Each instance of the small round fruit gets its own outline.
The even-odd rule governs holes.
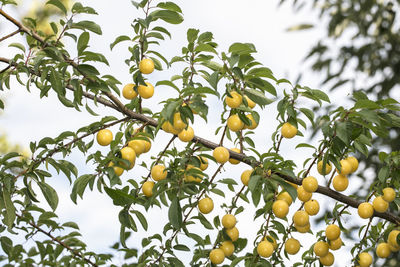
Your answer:
[[[268,235],[263,239],[266,241],[270,242],[273,246],[273,247],[275,250],[278,246],[276,239],[270,235]]]
[[[319,241],[315,243],[314,246],[313,250],[316,256],[323,257],[327,255],[329,251],[329,247],[328,243],[327,243],[323,241]]]
[[[276,199],[278,200],[282,200],[286,201],[289,206],[292,204],[292,199],[290,195],[287,191],[282,191],[284,192],[279,193]]]
[[[153,60],[149,58],[144,58],[146,59],[142,59],[139,63],[139,69],[141,73],[145,74],[149,74],[153,72],[155,67],[154,64]]]
[[[342,240],[340,237],[334,240],[330,240],[329,243],[329,248],[332,250],[336,250],[340,249],[343,243],[342,244]]]
[[[333,265],[334,261],[334,255],[330,252],[328,252],[327,255],[324,256],[319,259],[321,264],[325,266],[329,266]]]
[[[368,253],[367,252],[363,252],[359,254],[359,256],[358,263],[360,267],[368,267],[372,264],[373,260],[372,256]]]
[[[249,108],[253,109],[256,105],[256,103],[250,99],[250,98],[245,95],[244,97],[246,100]]]
[[[240,106],[242,102],[242,96],[238,93],[235,91],[231,91],[233,92],[230,92],[231,97],[230,97],[227,95],[225,99],[225,103],[231,108],[236,108]]]
[[[248,185],[250,178],[251,175],[253,171],[253,169],[249,170],[245,170],[241,175],[241,179],[242,183],[246,186],[248,186]]]
[[[326,228],[325,234],[328,240],[335,240],[339,238],[341,233],[340,227],[334,224],[330,224],[332,225],[328,225]]]
[[[232,131],[235,132],[242,130],[244,128],[244,124],[241,120],[237,114],[233,114],[235,115],[232,115],[228,118],[227,123],[228,128]]]
[[[367,202],[362,202],[358,207],[358,213],[361,218],[367,219],[371,217],[372,217],[374,210],[373,205]]]
[[[297,210],[293,216],[293,220],[294,224],[300,226],[304,226],[308,224],[309,224],[309,216],[307,212],[302,210],[299,210],[298,212]]]
[[[151,174],[152,178],[156,181],[159,181],[165,179],[167,176],[167,171],[165,170],[165,166],[161,165],[154,165],[151,170]]]
[[[355,172],[358,168],[359,164],[358,159],[353,156],[349,156],[351,157],[347,157],[346,160],[350,163],[351,167],[351,173]]]
[[[226,229],[230,229],[234,227],[236,224],[236,219],[234,215],[230,214],[225,214],[222,218],[222,224]]]
[[[213,209],[214,207],[213,200],[210,198],[206,197],[202,199],[201,199],[198,204],[198,207],[201,213],[206,214],[210,213]]]
[[[388,240],[387,240],[389,244],[390,245],[396,248],[400,248],[400,246],[397,242],[397,237],[400,232],[399,230],[393,230],[389,233],[388,238]]]
[[[302,185],[305,191],[311,193],[315,192],[318,188],[318,182],[316,178],[312,176],[308,176],[302,180]]]
[[[143,184],[142,189],[142,191],[145,196],[147,197],[151,197],[153,195],[153,191],[154,183],[153,181],[147,181]]]
[[[257,253],[262,257],[263,257],[267,258],[271,256],[274,250],[273,246],[270,242],[266,241],[261,241],[257,246]]]
[[[235,165],[240,163],[240,161],[235,159],[230,158],[229,161],[230,163]],[[237,153],[240,153],[240,149],[238,148],[231,148],[231,150]]]
[[[299,251],[300,247],[300,243],[297,239],[291,238],[290,238],[286,241],[285,246],[285,251],[289,254],[294,255]]]
[[[135,152],[137,156],[138,156],[143,153],[144,153],[146,149],[146,145],[144,140],[135,139],[128,142],[128,146],[132,148]]]
[[[289,139],[294,137],[295,136],[296,136],[298,130],[297,129],[295,126],[287,122],[283,124],[281,129],[281,133],[284,138],[288,138]]]
[[[258,125],[254,118],[252,114],[247,114],[246,117],[251,121],[251,125],[245,125],[244,127],[248,129],[252,129],[251,130],[256,128]]]
[[[310,224],[306,224],[308,225],[302,226],[294,225],[297,231],[301,233],[306,233],[310,231]]]
[[[333,178],[332,183],[333,186],[336,191],[343,191],[347,189],[349,182],[347,177],[343,175],[339,174],[340,175],[337,175]]]
[[[124,171],[124,169],[120,167],[116,166],[115,167],[113,162],[111,162],[107,165],[110,167],[114,166],[113,169],[115,173],[117,176],[121,176]]]
[[[182,119],[180,113],[178,113],[178,112],[174,114],[173,119],[173,128],[179,132],[186,128],[187,126],[187,125]]]
[[[136,98],[138,94],[134,89],[135,85],[131,83],[124,85],[122,92],[123,97],[129,100]]]
[[[378,244],[378,246],[376,248],[376,253],[378,257],[383,258],[387,258],[390,254],[391,252],[390,247],[388,243],[383,242],[383,243]]]
[[[318,214],[320,207],[320,206],[317,200],[312,199],[306,202],[305,201],[304,207],[305,211],[311,216]]]
[[[372,204],[375,211],[380,212],[384,212],[388,209],[389,205],[382,197],[383,196],[379,196],[374,199]]]
[[[310,200],[312,196],[312,193],[307,192],[303,187],[304,186],[298,186],[297,189],[297,196],[300,201],[306,202]]]
[[[214,264],[220,264],[224,261],[225,257],[224,251],[222,249],[218,248],[211,250],[211,251],[209,255],[210,261]]]
[[[154,92],[154,87],[151,83],[147,82],[146,83],[147,86],[141,85],[138,86],[138,92],[141,97],[145,99],[151,98],[153,96]]]
[[[99,145],[104,146],[108,146],[111,142],[113,140],[113,136],[112,132],[108,129],[103,129],[99,131],[98,130],[97,136],[96,138]]]
[[[200,169],[203,171],[207,169],[208,167],[208,162],[207,158],[203,157],[199,157],[200,163]]]
[[[387,187],[383,189],[383,196],[382,196],[384,200],[388,202],[392,202],[395,198],[396,197],[396,193],[394,189],[389,187]]]
[[[230,229],[225,229],[226,233],[230,238],[232,241],[233,242],[237,241],[239,237],[239,232],[237,228],[235,227],[234,227]]]
[[[194,176],[191,174],[189,175],[185,174],[184,177],[185,181],[188,182],[199,182],[199,184],[202,180],[202,178],[197,176],[201,175],[196,173],[196,176]],[[200,168],[194,167],[191,165],[189,166],[188,164],[187,170],[192,168],[197,170],[200,171],[201,171]]]
[[[282,200],[277,200],[273,203],[272,208],[272,210],[276,217],[281,218],[285,218],[288,213],[289,209],[289,206],[286,201]]]
[[[218,163],[222,164],[226,163],[229,159],[229,152],[227,148],[219,146],[221,147],[216,147],[213,152],[213,156],[216,160]]]
[[[337,172],[338,173],[344,176],[348,175],[351,171],[352,170],[352,166],[350,162],[345,159],[341,160],[340,161],[341,171],[340,171],[337,169],[336,168]]]
[[[145,145],[145,148],[144,153],[146,153],[150,151],[151,147],[151,142],[150,138],[147,138],[147,140],[143,140]]]
[[[234,244],[230,241],[224,241],[219,248],[223,250],[225,256],[228,257],[232,255],[235,249],[235,248]]]
[[[325,165],[325,171],[323,171],[323,162],[324,161],[320,160],[317,165],[317,171],[322,175],[326,175],[330,173],[332,169],[332,168],[331,164],[327,162]]]
[[[178,138],[183,142],[190,142],[194,137],[194,131],[192,127],[190,126],[188,126],[186,130],[184,129],[178,134]]]
[[[128,146],[126,147],[124,147],[120,150],[122,159],[128,160],[132,165],[135,162],[136,156],[135,150]]]

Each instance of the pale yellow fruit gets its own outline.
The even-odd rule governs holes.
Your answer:
[[[360,267],[368,267],[372,264],[373,260],[372,256],[368,253],[367,252],[363,252],[359,254],[359,258],[358,263]]]
[[[245,170],[241,175],[241,179],[242,183],[246,186],[248,186],[248,185],[250,178],[251,175],[253,171],[253,169],[249,170]]]
[[[330,240],[329,243],[329,248],[332,250],[336,250],[340,249],[343,243],[341,238],[340,237],[334,240]]]
[[[227,96],[226,95],[225,102],[230,108],[236,108],[240,106],[242,102],[242,96],[238,93],[235,91],[231,91],[230,93],[231,97]]]
[[[144,74],[149,74],[153,72],[155,67],[153,60],[149,58],[144,58],[146,59],[142,59],[139,63],[139,71]]]
[[[178,138],[183,142],[191,142],[194,137],[194,131],[192,127],[190,126],[188,126],[187,129],[183,129],[178,135]]]
[[[158,164],[160,165],[154,165],[151,170],[151,174],[152,178],[156,181],[160,181],[166,178],[167,176],[167,171],[165,170],[165,166]]]
[[[147,197],[151,197],[153,195],[153,191],[154,183],[153,181],[147,181],[143,184],[142,189],[142,191],[145,196]]]
[[[286,201],[282,200],[277,200],[273,203],[272,208],[272,210],[276,217],[281,218],[285,218],[288,213],[289,209],[289,206]]]
[[[247,114],[246,117],[251,121],[251,125],[245,125],[245,128],[253,130],[252,129],[258,128],[257,127],[258,125],[254,118],[252,114]]]
[[[379,196],[374,199],[372,204],[375,211],[380,212],[384,212],[388,209],[389,205],[382,197],[383,196]]]
[[[396,193],[394,189],[389,187],[387,187],[383,189],[383,196],[382,196],[384,200],[388,202],[392,202],[396,197]]]
[[[334,261],[334,255],[330,252],[328,252],[326,256],[320,257],[320,263],[325,266],[329,266],[333,265]]]
[[[325,234],[328,240],[335,240],[339,238],[341,233],[340,227],[334,224],[330,224],[332,225],[328,225],[326,228]]]
[[[381,258],[385,258],[389,257],[389,256],[391,252],[390,247],[388,243],[383,242],[383,243],[378,244],[378,246],[376,248],[376,252],[377,256]]]
[[[359,164],[358,159],[353,156],[349,156],[351,157],[347,157],[346,160],[350,163],[351,167],[351,173],[355,172],[358,168]]]
[[[312,193],[310,193],[305,190],[304,190],[303,186],[298,186],[297,189],[297,196],[300,201],[306,202],[310,200],[312,196]]]
[[[336,170],[337,172],[338,173],[344,176],[349,175],[347,174],[351,173],[352,167],[351,163],[348,160],[344,159],[342,160],[340,160],[341,171],[340,172],[337,168]]]
[[[244,123],[242,122],[237,114],[233,114],[235,115],[232,115],[228,118],[227,123],[228,128],[232,131],[235,132],[242,130],[244,127]]]
[[[99,145],[104,146],[108,146],[111,142],[113,140],[113,136],[112,132],[108,129],[100,129],[102,130],[98,131],[96,138]]]
[[[227,148],[219,146],[221,147],[216,147],[213,152],[213,156],[218,163],[222,164],[226,163],[229,159],[229,152]]]
[[[317,200],[312,199],[306,202],[305,201],[304,207],[305,211],[311,216],[318,214],[320,207],[320,206]]]
[[[320,160],[317,165],[317,171],[322,175],[326,175],[330,173],[332,169],[332,168],[331,164],[327,162],[325,165],[325,171],[323,171],[323,162],[324,161]]]
[[[293,255],[297,253],[300,249],[300,243],[297,239],[291,238],[289,238],[285,243],[285,251],[289,254]]]
[[[358,207],[358,213],[361,218],[367,219],[371,217],[372,217],[374,210],[373,205],[367,202],[362,202]]]
[[[289,139],[294,137],[295,135],[296,137],[297,131],[298,131],[296,127],[291,124],[287,122],[283,124],[281,129],[281,133],[284,138],[288,138]]]
[[[230,158],[229,161],[230,163],[235,165],[240,163],[240,161],[235,159]],[[240,153],[240,149],[238,148],[231,148],[231,150],[235,152]]]
[[[250,99],[250,98],[245,95],[244,97],[246,100],[249,108],[253,109],[256,105],[256,103]]]
[[[129,83],[131,84],[126,84],[123,88],[122,93],[123,97],[129,100],[133,99],[137,97],[138,93],[134,90],[135,84]]]
[[[137,157],[138,156],[146,151],[146,141],[138,139],[136,139],[128,142],[128,146],[132,148],[135,152]]]
[[[154,92],[154,87],[151,83],[147,82],[146,81],[146,86],[142,85],[139,85],[138,88],[138,92],[141,97],[145,99],[151,98],[153,96]]]
[[[237,241],[239,237],[239,232],[237,228],[235,227],[229,229],[225,229],[226,233],[230,238],[232,241],[233,242]]]
[[[222,242],[222,243],[220,247],[220,249],[222,249],[226,257],[228,257],[232,255],[235,249],[235,248],[234,244],[230,241],[226,241]]]
[[[339,192],[346,190],[348,186],[349,182],[347,177],[343,175],[339,174],[333,178],[332,183],[333,186],[336,191],[341,191]]]
[[[298,225],[299,226],[304,226],[308,224],[309,222],[309,216],[307,212],[302,210],[299,210],[298,212],[297,210],[293,216],[293,220],[294,224]]]
[[[258,244],[257,248],[257,252],[261,257],[265,257],[266,258],[271,256],[274,250],[273,246],[270,242],[266,241],[262,241]]]
[[[225,258],[225,255],[223,250],[219,248],[212,250],[209,255],[210,261],[214,264],[219,264],[223,262]]]
[[[287,191],[282,191],[284,192],[279,193],[276,199],[278,200],[282,200],[286,201],[289,206],[292,204],[292,199],[290,195]]]
[[[308,176],[302,180],[302,185],[305,191],[311,193],[315,192],[318,188],[318,182],[316,178],[312,176]]]
[[[198,204],[198,207],[201,213],[206,214],[210,213],[213,209],[214,207],[213,200],[210,198],[206,197],[202,199],[201,199]]]
[[[301,233],[306,233],[310,231],[310,224],[306,224],[308,225],[302,226],[294,225],[297,231]]]
[[[234,215],[230,214],[225,214],[222,218],[221,223],[222,221],[222,225],[227,229],[230,229],[234,227],[236,224],[236,219]]]
[[[327,255],[329,251],[329,247],[328,243],[327,243],[323,241],[319,241],[315,243],[314,246],[313,250],[316,256],[323,257]]]

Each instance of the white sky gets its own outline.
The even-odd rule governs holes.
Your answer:
[[[212,31],[216,42],[220,44],[219,51],[226,50],[232,42],[253,42],[258,50],[256,57],[274,72],[275,76],[294,80],[300,72],[304,74],[302,84],[316,89],[318,85],[318,77],[305,70],[302,60],[309,49],[323,34],[323,27],[309,31],[287,33],[285,29],[298,23],[309,22],[320,22],[317,17],[308,13],[294,14],[290,6],[277,7],[277,1],[251,0],[253,1],[223,0],[179,1],[186,20],[181,25],[168,27],[174,38],[163,43],[159,50],[169,59],[179,53],[186,40],[186,29],[197,28],[203,31]],[[30,141],[37,141],[46,136],[53,137],[66,130],[75,130],[99,119],[85,113],[79,113],[72,109],[64,108],[53,94],[48,98],[40,99],[37,92],[28,93],[23,88],[16,86],[14,90],[6,94],[6,109],[0,117],[0,130],[7,133],[11,141],[28,146]],[[87,191],[83,200],[79,200],[77,207],[69,199],[70,190],[66,177],[55,175],[51,182],[58,190],[61,201],[57,210],[61,222],[72,220],[79,222],[83,239],[87,242],[89,251],[105,252],[119,237],[119,224],[117,216],[120,209],[114,207],[107,195]],[[126,44],[120,44],[110,51],[109,44],[119,35],[131,35],[130,23],[137,14],[136,9],[130,5],[130,1],[83,1],[94,6],[100,16],[93,17],[102,28],[103,36],[91,35],[90,50],[104,52],[110,63],[110,68],[101,67],[102,73],[111,73],[123,83],[130,82],[128,70],[123,61],[128,55]],[[277,125],[275,121],[276,113],[274,104],[262,111],[258,108],[262,118],[254,139],[259,149],[265,152],[271,144],[270,135]],[[136,233],[129,244],[135,247],[139,246],[142,237],[161,231],[163,224],[158,224],[161,218],[167,218],[166,211],[160,212],[157,208],[148,214],[148,220],[151,227],[148,233]],[[250,246],[261,221],[252,222],[253,210],[249,209],[238,217],[240,236],[248,237]],[[303,160],[312,155],[309,149],[292,150],[301,137],[297,137],[293,140],[285,141],[282,145],[282,154],[298,163],[300,168]],[[196,122],[195,134],[215,141],[220,139],[212,134],[217,126],[219,116],[214,116],[207,127],[204,122]],[[159,102],[172,93],[169,88],[156,88],[155,96],[149,101],[145,101],[145,105],[155,110],[160,110]],[[73,153],[69,159],[79,166],[79,175],[93,172],[93,166],[85,165],[85,157],[79,153]],[[242,164],[233,167],[229,166],[220,178],[232,177],[241,182],[238,174],[249,167]],[[162,132],[155,142],[150,153],[156,154],[158,148],[162,147],[170,137]],[[336,266],[348,265],[351,257],[347,251],[343,257],[339,252],[334,252],[336,259]],[[150,80],[154,85],[158,79],[169,79],[172,71],[164,71],[150,75]],[[219,206],[224,199],[214,196],[215,208],[211,214],[205,216],[211,220],[218,214],[222,215]],[[294,236],[300,239],[303,245],[315,241],[309,234],[302,235],[295,232]],[[142,168],[136,167],[128,174],[138,178],[148,173]],[[0,37],[15,29],[8,24],[2,22],[0,28]],[[5,57],[16,50],[6,48],[4,44],[0,44],[0,55]],[[116,114],[105,108],[97,108],[96,111],[103,115]],[[329,204],[319,195],[315,195],[321,206]],[[210,176],[217,167],[216,164],[211,163],[208,172]],[[219,109],[210,107],[210,114]],[[296,210],[300,203],[297,203],[290,210]],[[182,255],[184,259],[190,259],[190,255]],[[215,96],[210,103],[217,103]],[[345,96],[348,92],[341,91],[341,95]],[[322,230],[323,226],[319,226],[315,231]],[[299,252],[298,256],[307,248],[307,246]],[[147,155],[142,160],[150,160]],[[215,230],[210,235],[215,236]],[[304,137],[303,142],[309,141]]]

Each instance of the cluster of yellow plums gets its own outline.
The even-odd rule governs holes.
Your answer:
[[[225,98],[225,102],[227,106],[228,106],[232,109],[229,117],[227,120],[227,126],[231,131],[236,132],[247,128],[250,129],[255,129],[258,125],[253,116],[251,113],[247,114],[246,116],[249,120],[251,123],[250,125],[246,125],[240,118],[238,114],[233,114],[234,110],[242,105],[244,105],[252,109],[256,106],[256,103],[249,98],[245,95],[244,96],[244,97],[246,104],[243,103],[243,99],[242,95],[235,91],[231,91],[230,93],[229,91],[230,97],[229,95]]]
[[[135,90],[136,85],[132,83],[130,83],[124,86],[122,91],[123,97],[129,100],[136,98],[139,94],[142,98],[147,99],[152,97],[154,93],[154,87],[151,83],[147,82],[146,83],[146,87],[145,85],[141,85],[137,86],[137,89]],[[143,74],[149,74],[153,72],[155,67],[154,64],[153,60],[149,58],[145,58],[140,61],[139,66],[139,71]]]

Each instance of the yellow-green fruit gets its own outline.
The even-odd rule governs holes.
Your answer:
[[[200,175],[196,173],[196,176],[190,175],[185,174],[184,176],[184,180],[188,182],[201,182],[202,180],[202,178],[197,176]],[[188,170],[192,168],[197,169],[195,170],[201,171],[200,168],[195,167],[191,165],[189,165],[187,166],[187,170]]]
[[[183,142],[190,142],[194,137],[194,131],[192,127],[190,126],[188,126],[187,129],[183,129],[178,135],[178,138]]]
[[[249,170],[245,170],[241,175],[241,180],[244,185],[247,186],[249,182],[251,174],[252,174],[253,170],[253,169]]]
[[[122,159],[128,160],[131,164],[134,164],[136,157],[135,149],[134,151],[131,147],[127,146],[128,147],[125,147],[120,150]]]
[[[297,253],[299,251],[300,247],[300,243],[297,239],[291,238],[290,238],[286,241],[285,246],[285,251],[289,254],[293,255]]]
[[[135,84],[129,83],[131,84],[127,84],[124,86],[122,91],[123,97],[129,100],[136,98],[138,94],[134,89]]]
[[[333,265],[334,261],[334,255],[330,252],[328,252],[327,255],[324,256],[319,259],[321,264],[325,266],[329,266]]]
[[[144,58],[146,59],[142,59],[139,63],[139,69],[141,73],[145,74],[149,74],[153,72],[155,67],[154,64],[153,60],[149,58]]]
[[[175,129],[179,132],[186,128],[187,126],[187,125],[182,119],[180,115],[181,114],[177,112],[177,113],[174,114],[173,119],[173,125],[172,125],[174,129]]]
[[[237,228],[235,227],[229,229],[225,229],[226,233],[230,238],[232,241],[233,242],[237,241],[239,236],[239,232]]]
[[[257,252],[261,257],[265,257],[266,258],[271,256],[274,250],[273,246],[270,242],[266,241],[262,241],[258,244],[257,248]]]
[[[289,209],[289,206],[286,201],[282,200],[277,200],[273,203],[272,208],[272,210],[276,217],[281,218],[285,218],[288,213]]]
[[[156,181],[159,181],[165,179],[167,176],[167,171],[165,170],[165,166],[161,165],[154,165],[151,170],[151,174],[152,178]]]
[[[329,247],[328,243],[327,243],[323,241],[319,241],[315,243],[314,246],[313,250],[316,256],[323,257],[327,255],[329,251]]]
[[[389,187],[387,187],[383,189],[383,196],[382,196],[384,200],[388,202],[392,202],[395,198],[396,197],[396,193],[394,189]]]
[[[290,195],[287,191],[282,191],[284,192],[279,193],[276,199],[278,200],[282,200],[286,201],[289,206],[292,204],[292,199]]]
[[[309,222],[309,216],[307,212],[302,210],[299,210],[298,212],[297,210],[293,216],[293,220],[294,224],[300,226],[304,226],[308,224]]]
[[[281,129],[281,133],[284,138],[288,138],[289,139],[294,137],[295,135],[296,137],[297,131],[298,131],[296,127],[291,124],[287,122],[283,124]]]
[[[367,252],[363,252],[359,254],[359,258],[358,263],[360,267],[368,267],[372,264],[373,260],[372,256],[368,253]]]
[[[150,138],[147,138],[147,140],[144,140],[145,148],[144,153],[146,153],[150,151],[151,147],[151,142]]]
[[[151,197],[153,195],[153,191],[152,191],[154,186],[154,182],[152,181],[147,181],[143,184],[142,189],[142,191],[145,196],[147,197]]]
[[[308,176],[302,180],[302,185],[305,191],[311,193],[315,192],[318,188],[318,182],[316,178],[312,176]]]
[[[234,227],[236,224],[236,219],[234,215],[230,214],[225,214],[222,218],[222,224],[226,229],[230,229]]]
[[[350,162],[345,159],[341,160],[340,161],[341,170],[340,172],[337,168],[337,173],[338,173],[344,176],[348,175],[351,171],[352,170],[352,166]]]
[[[351,157],[347,157],[346,160],[350,163],[351,167],[351,173],[355,172],[358,168],[359,164],[358,159],[353,156],[349,156]]]
[[[223,262],[225,258],[225,255],[222,249],[218,248],[211,250],[211,251],[209,255],[210,261],[214,264],[219,264]]]
[[[117,176],[121,176],[124,171],[124,169],[120,167],[116,166],[115,167],[113,162],[111,162],[107,165],[110,167],[114,166],[113,169],[115,173]]]
[[[312,199],[306,202],[305,201],[304,207],[305,211],[311,216],[318,214],[320,208],[319,204],[317,200]]]
[[[330,224],[332,225],[328,225],[326,228],[325,234],[328,240],[334,240],[338,239],[341,233],[340,227],[334,224]]]
[[[99,145],[104,146],[108,146],[111,142],[113,140],[113,136],[112,132],[108,129],[103,129],[99,131],[98,130],[97,136],[96,138]]]
[[[317,165],[317,171],[322,175],[326,175],[330,173],[332,169],[332,168],[331,164],[327,162],[325,165],[325,171],[323,171],[323,162],[324,161],[320,160]]]
[[[146,149],[146,145],[144,140],[135,139],[128,142],[128,146],[135,150],[136,156],[138,156],[143,153],[144,153]]]
[[[221,147],[216,147],[213,152],[213,156],[218,163],[222,164],[226,163],[229,159],[229,152],[227,148],[219,146]]]
[[[378,245],[376,249],[376,253],[378,257],[383,258],[387,258],[390,254],[391,252],[390,247],[388,243],[383,242],[383,243],[378,244]]]
[[[374,199],[372,204],[375,211],[380,212],[384,212],[388,209],[389,205],[389,203],[385,201],[382,197],[383,196],[379,196]]]
[[[297,196],[300,201],[306,202],[310,200],[312,196],[312,193],[306,191],[303,187],[304,186],[298,186],[297,189]]]
[[[254,118],[252,114],[247,114],[246,117],[251,121],[251,125],[245,125],[245,128],[251,129],[255,129],[258,125]]]
[[[198,204],[198,207],[201,213],[206,214],[210,213],[213,209],[214,207],[213,200],[210,198],[206,197],[202,199],[201,199]]]
[[[372,217],[374,210],[373,205],[367,202],[362,202],[358,207],[358,213],[361,218],[367,219],[371,217]]]
[[[235,159],[230,158],[229,161],[230,163],[235,165],[240,163],[240,161]],[[240,153],[240,149],[238,148],[231,148],[231,150],[237,153]]]
[[[230,92],[231,97],[227,96],[226,95],[225,102],[230,108],[236,108],[240,106],[242,102],[242,96],[238,93],[235,91],[231,91],[233,92]]]
[[[144,85],[139,85],[138,88],[138,92],[141,97],[145,99],[151,98],[153,96],[154,92],[154,87],[151,83],[147,82],[146,81],[146,86]]]
[[[395,248],[400,248],[400,246],[397,242],[397,237],[400,232],[399,230],[393,230],[389,233],[388,237],[388,241],[389,245],[393,246]]]
[[[227,123],[228,128],[232,131],[235,132],[242,130],[244,127],[244,123],[242,122],[237,114],[233,114],[235,115],[232,115],[228,118]]]
[[[246,100],[249,108],[253,109],[256,105],[256,103],[250,99],[250,98],[245,95],[244,97]]]
[[[330,240],[329,243],[329,248],[332,250],[336,250],[340,249],[343,243],[342,244],[342,240],[340,237],[334,240]]]
[[[234,244],[230,241],[224,241],[219,248],[223,250],[225,256],[228,257],[232,255],[235,249],[235,248]]]
[[[306,233],[310,231],[310,224],[308,223],[307,225],[303,226],[294,225],[297,231],[301,233]]]
[[[203,171],[207,169],[208,167],[208,162],[207,158],[203,157],[199,157],[200,163],[200,169]]]
[[[266,241],[270,242],[273,246],[273,247],[275,250],[278,246],[276,239],[270,235],[268,235],[263,239]]]
[[[337,175],[333,178],[332,183],[333,186],[336,191],[343,191],[347,189],[349,182],[347,177],[343,175],[339,174],[340,175]]]

